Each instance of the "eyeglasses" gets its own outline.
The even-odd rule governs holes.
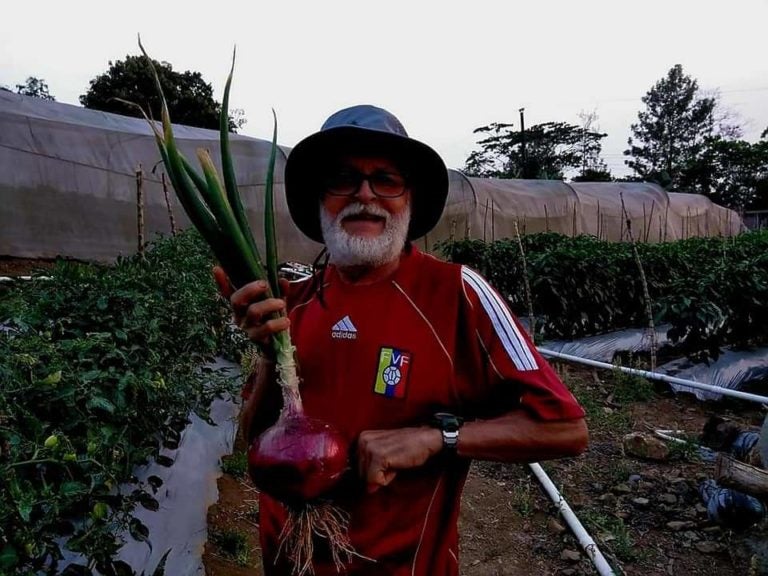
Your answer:
[[[363,182],[368,182],[372,192],[380,198],[395,198],[403,195],[407,186],[405,179],[401,174],[383,171],[376,171],[370,174],[365,174],[352,170],[343,170],[338,172],[327,175],[325,179],[325,190],[329,195],[346,197],[356,195],[359,191]]]

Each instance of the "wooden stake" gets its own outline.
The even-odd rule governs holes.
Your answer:
[[[170,200],[166,175],[163,171],[161,174],[161,180],[164,193],[165,201],[169,218],[172,236],[175,236],[177,232],[175,220]]]
[[[523,272],[524,289],[525,293],[527,309],[529,318],[529,334],[532,340],[535,338],[535,324],[532,300],[532,296],[528,277],[525,253],[520,234],[517,222],[515,220],[515,229],[516,237],[521,257]]]
[[[574,237],[577,235],[576,228],[577,212],[576,208],[576,204],[575,201],[573,205],[572,226],[572,237]]]
[[[138,253],[143,256],[144,252],[145,239],[144,236],[145,227],[144,220],[144,204],[143,181],[143,171],[142,166],[140,163],[135,173],[137,194],[137,224],[138,246]]]
[[[648,321],[648,331],[651,342],[651,371],[654,371],[656,367],[656,358],[657,344],[655,326],[653,318],[652,307],[647,281],[631,227],[631,221],[625,207],[622,192],[620,196],[623,214],[626,219],[627,229],[635,261],[637,265],[643,290],[645,304],[645,308]]]
[[[645,242],[647,243],[649,240],[652,223],[653,216],[655,208],[655,199],[652,203],[649,216],[648,221],[647,227],[645,233]]]
[[[495,241],[495,203],[492,199],[491,202],[491,238],[492,242]]]

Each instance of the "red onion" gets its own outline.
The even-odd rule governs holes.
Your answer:
[[[258,488],[271,496],[288,504],[297,504],[314,500],[332,488],[348,468],[349,443],[341,433],[329,424],[306,416],[301,409],[290,407],[282,411],[277,422],[253,441],[248,451],[249,472],[254,483]]]

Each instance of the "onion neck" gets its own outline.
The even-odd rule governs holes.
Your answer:
[[[288,330],[274,334],[273,342],[276,359],[277,378],[283,394],[284,410],[300,413],[303,412],[303,407],[299,392],[299,381],[295,356],[295,348],[292,344]]]

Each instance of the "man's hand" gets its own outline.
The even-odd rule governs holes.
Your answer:
[[[442,450],[442,433],[435,428],[421,427],[386,430],[375,430],[365,431],[360,434],[357,444],[357,459],[359,476],[366,482],[368,492],[372,493],[392,482],[399,470],[414,468],[424,465],[430,457]]]
[[[215,280],[223,297],[229,299],[232,306],[235,324],[244,331],[251,341],[265,345],[269,344],[271,336],[278,332],[289,329],[290,322],[287,316],[270,318],[271,315],[285,309],[286,303],[283,299],[275,298],[265,298],[268,291],[268,285],[266,281],[261,280],[249,283],[235,291],[230,282],[224,270],[217,265],[213,270]],[[281,290],[285,293],[288,288],[288,280],[280,279]]]

